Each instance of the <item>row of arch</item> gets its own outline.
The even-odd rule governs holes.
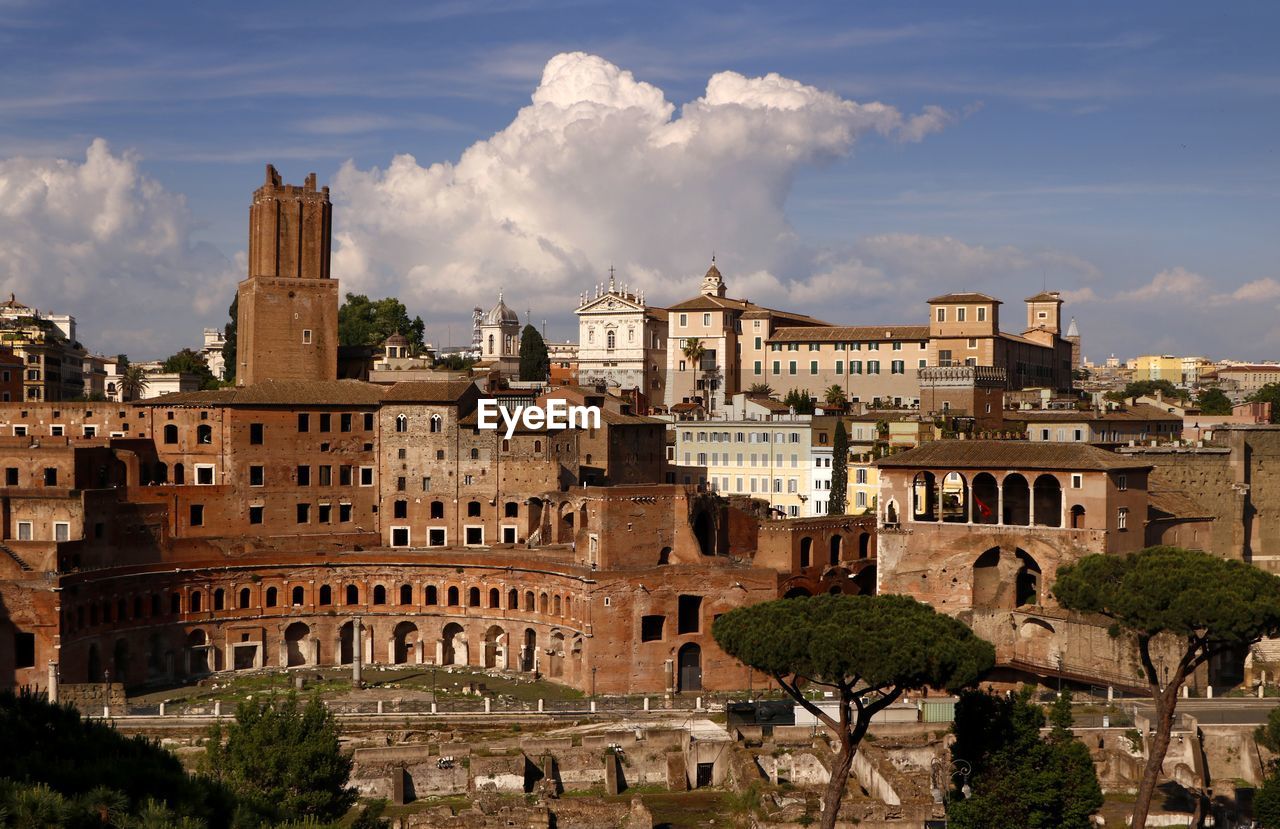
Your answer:
[[[571,594],[510,587],[505,593],[497,587],[422,585],[420,590],[413,584],[405,582],[389,590],[384,584],[374,584],[369,596],[369,606],[482,608],[530,613],[563,618],[576,618],[580,602]],[[301,584],[289,588],[271,585],[261,588],[260,598],[249,585],[236,588],[193,589],[169,594],[168,615],[243,610],[308,607],[307,592]],[[162,594],[152,592],[147,598],[135,594],[131,600],[123,597],[79,604],[68,610],[68,628],[82,629],[126,621],[142,621],[165,616]],[[315,601],[316,607],[338,607],[356,607],[363,606],[361,586],[349,583],[335,588],[328,584],[319,585]],[[287,590],[288,605],[282,604]]]
[[[999,480],[991,473],[981,472],[973,477],[972,483],[960,472],[950,471],[940,477],[929,471],[920,471],[913,477],[911,497],[911,519],[916,522],[937,522],[994,525],[1085,528],[1085,508],[1077,503],[1064,513],[1063,486],[1056,475],[1042,473],[1030,483],[1025,475],[1015,472],[1009,473]],[[897,522],[896,505],[891,502],[887,506],[886,520],[892,524]]]
[[[844,538],[843,534],[835,533],[828,539],[827,561],[828,565],[838,565],[844,558]],[[800,538],[799,551],[799,567],[803,569],[814,565],[814,539],[810,536],[804,536]],[[872,556],[871,533],[863,532],[858,535],[857,560],[865,560]]]

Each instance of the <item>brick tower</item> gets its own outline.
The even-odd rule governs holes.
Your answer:
[[[265,183],[252,196],[247,278],[238,285],[238,336],[236,385],[246,385],[265,380],[334,380],[337,373],[338,281],[330,278],[330,256],[332,209],[327,186],[317,191],[315,173],[309,174],[303,186],[285,185],[273,165],[267,165]]]

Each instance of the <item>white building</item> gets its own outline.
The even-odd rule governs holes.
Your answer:
[[[583,294],[575,312],[579,320],[579,337],[577,359],[579,384],[587,386],[602,385],[611,390],[637,389],[654,405],[663,401],[666,370],[667,315],[664,309],[646,306],[642,292],[633,292],[625,285],[618,289],[612,271],[608,286],[595,285],[594,295]]]
[[[519,370],[520,323],[518,313],[507,306],[500,292],[497,304],[483,318],[479,326],[481,337],[481,361],[491,365],[507,377],[518,378]]]
[[[223,329],[211,328],[203,328],[203,345],[199,352],[204,358],[214,377],[221,381],[226,380],[226,369],[223,351],[225,344],[225,337]]]

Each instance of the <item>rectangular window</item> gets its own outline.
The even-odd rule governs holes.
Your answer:
[[[296,516],[298,524],[310,523],[310,504],[306,503],[300,503],[296,505]]]
[[[60,436],[64,436],[64,426],[60,424],[55,424],[50,427],[51,436],[59,437]]]
[[[1123,507],[1118,509],[1117,516],[1117,529],[1123,531],[1127,530],[1128,508]]]
[[[687,314],[681,313],[679,315],[679,319],[678,323],[680,327],[687,327]]]
[[[756,360],[758,361],[754,361],[754,374],[759,376],[762,372],[762,361]]]
[[[711,324],[711,313],[704,313],[702,323],[704,327],[709,327]]]
[[[331,413],[321,413],[319,416],[319,432],[326,433],[331,431]]]
[[[880,361],[867,361],[867,374],[880,374]]]
[[[52,487],[58,485],[58,470],[53,467],[48,467],[44,469],[44,485]]]
[[[36,660],[35,637],[33,632],[14,631],[14,668],[35,668]]]
[[[956,322],[966,322],[966,308],[962,307],[958,307],[956,310]]]
[[[1082,474],[1071,474],[1071,488],[1076,489],[1082,488]]]
[[[54,522],[54,540],[57,542],[65,542],[70,540],[70,525],[66,522]]]
[[[202,526],[204,522],[204,509],[203,505],[196,504],[192,504],[189,511],[190,517],[190,526]]]
[[[780,361],[775,360],[772,364],[772,374],[776,375],[780,375]]]
[[[351,486],[352,482],[352,467],[349,465],[341,465],[339,468],[339,486]]]
[[[6,486],[18,486],[19,482],[19,472],[18,468],[12,467],[8,467],[5,472],[6,480]]]
[[[863,485],[867,483],[867,468],[857,468],[855,472],[855,483]]]
[[[21,541],[28,541],[32,540],[33,526],[32,522],[28,521],[20,521],[17,525],[17,538]]]
[[[1116,480],[1117,489],[1121,491],[1127,490],[1127,474],[1118,474]]]
[[[946,310],[942,307],[938,307],[936,310],[936,322],[946,322]]]
[[[901,360],[895,360],[891,362],[891,374],[905,374],[905,363]]]
[[[359,478],[360,486],[365,487],[372,486],[374,470],[372,466],[362,466],[359,470]]]
[[[311,482],[311,469],[309,465],[299,465],[296,469],[297,484],[300,486],[309,486]]]
[[[703,597],[696,595],[679,595],[677,606],[678,610],[677,633],[681,635],[700,632],[700,622],[702,601]]]
[[[259,525],[263,523],[264,507],[260,505],[254,505],[249,507],[249,523],[253,525]]]
[[[305,433],[309,431],[309,413],[300,413],[297,415],[298,431],[300,433]]]
[[[259,487],[264,485],[265,470],[264,466],[258,465],[251,465],[249,468],[249,485]]]
[[[264,424],[260,423],[250,423],[250,445],[262,445],[264,442]]]
[[[364,431],[372,431],[374,427],[374,413],[370,412],[366,412],[363,417],[364,427]]]
[[[348,503],[341,503],[339,506],[339,523],[348,523],[351,521],[352,511],[352,505]]]
[[[844,373],[844,360],[836,360],[835,363],[835,374],[839,375]]]
[[[442,547],[446,545],[446,530],[443,528],[428,528],[428,534],[427,545],[433,547]]]
[[[484,544],[484,528],[479,526],[468,526],[464,528],[464,543],[468,546],[480,546]]]
[[[981,306],[977,308],[977,320],[980,322],[985,322],[987,309]]]
[[[849,374],[857,374],[859,375],[863,373],[863,365],[862,361],[858,360],[856,361],[850,361],[849,366]]]
[[[194,468],[195,469],[196,485],[213,485],[215,482],[215,467],[210,464],[196,464]]]
[[[317,518],[318,522],[326,524],[331,523],[331,504],[319,504],[318,507]]]
[[[818,361],[815,360],[810,362],[810,371],[811,375],[818,375]]]
[[[312,329],[304,329],[302,333],[302,343],[308,345],[312,343]]]
[[[406,547],[410,546],[410,527],[399,526],[391,528],[391,547]]]
[[[27,436],[27,425],[16,425],[12,427],[14,436]]]
[[[352,429],[353,415],[350,413],[342,413],[340,416],[340,432],[350,432]]]
[[[318,467],[318,482],[320,486],[330,486],[332,483],[332,466],[328,465],[322,465]]]
[[[794,376],[797,372],[797,361],[789,361],[789,374]]]

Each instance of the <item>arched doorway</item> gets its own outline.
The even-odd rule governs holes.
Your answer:
[[[535,670],[536,666],[536,651],[537,647],[536,636],[536,632],[531,628],[527,628],[524,633],[522,649],[521,650],[521,670],[527,672],[531,672]]]
[[[960,472],[948,472],[943,478],[942,485],[941,517],[944,522],[959,523],[964,523],[968,520],[969,512],[969,501],[968,484],[965,478]]]
[[[1070,527],[1073,529],[1085,529],[1085,508],[1078,504],[1072,506],[1070,510]]]
[[[507,667],[506,652],[506,635],[504,629],[497,625],[493,625],[486,632],[484,637],[483,666],[490,669],[503,669]]]
[[[99,649],[97,643],[91,643],[88,648],[87,663],[87,681],[93,683],[103,682],[103,673]]]
[[[416,624],[408,621],[402,621],[393,629],[393,660],[395,664],[418,664],[422,663],[419,632]]]
[[[564,634],[560,631],[553,631],[550,636],[550,642],[548,658],[548,669],[546,673],[553,678],[559,678],[563,676],[564,658]]]
[[[1029,526],[1031,516],[1030,489],[1025,477],[1017,473],[1013,473],[1005,477],[1003,484],[1003,523],[1007,525],[1020,526]]]
[[[468,660],[467,645],[465,638],[465,632],[460,624],[452,622],[443,627],[441,642],[442,648],[440,661],[442,665],[466,665]]]
[[[338,652],[339,650],[339,664],[347,665],[352,663],[354,658],[353,637],[354,622],[349,621],[340,626],[339,631]]]
[[[285,631],[286,667],[302,666],[308,664],[308,657],[306,652],[310,630],[308,624],[301,622],[294,622],[287,627]]]
[[[677,661],[678,667],[676,692],[681,693],[702,691],[702,677],[701,650],[699,644],[689,643],[679,648]]]
[[[188,673],[194,675],[206,674],[210,672],[209,647],[206,634],[203,630],[197,629],[188,634],[187,641]]]
[[[1041,526],[1054,527],[1062,527],[1062,493],[1061,484],[1055,476],[1047,474],[1042,474],[1035,479],[1033,491],[1034,524]]]
[[[843,536],[839,534],[835,534],[830,538],[829,545],[829,565],[836,565],[840,563],[842,557],[843,547]]]
[[[870,533],[864,532],[859,535],[858,544],[858,559],[868,559],[870,551],[871,537]]]
[[[975,475],[972,484],[972,499],[971,521],[976,524],[998,524],[1000,519],[998,512],[999,502],[999,491],[995,477],[989,473],[983,472]]]
[[[998,606],[1000,587],[999,565],[1000,561],[1000,551],[999,547],[993,547],[984,552],[978,557],[973,566],[972,585],[972,607],[977,608],[992,608]]]
[[[1015,554],[1019,564],[1019,568],[1016,577],[1015,606],[1037,605],[1041,602],[1039,594],[1042,580],[1041,568],[1032,556],[1019,548]]]
[[[808,568],[812,563],[812,546],[813,538],[806,536],[800,539],[799,558],[799,566],[801,569]]]
[[[913,501],[912,516],[914,521],[936,521],[938,517],[936,479],[932,472],[922,471],[915,475],[913,481]]]

